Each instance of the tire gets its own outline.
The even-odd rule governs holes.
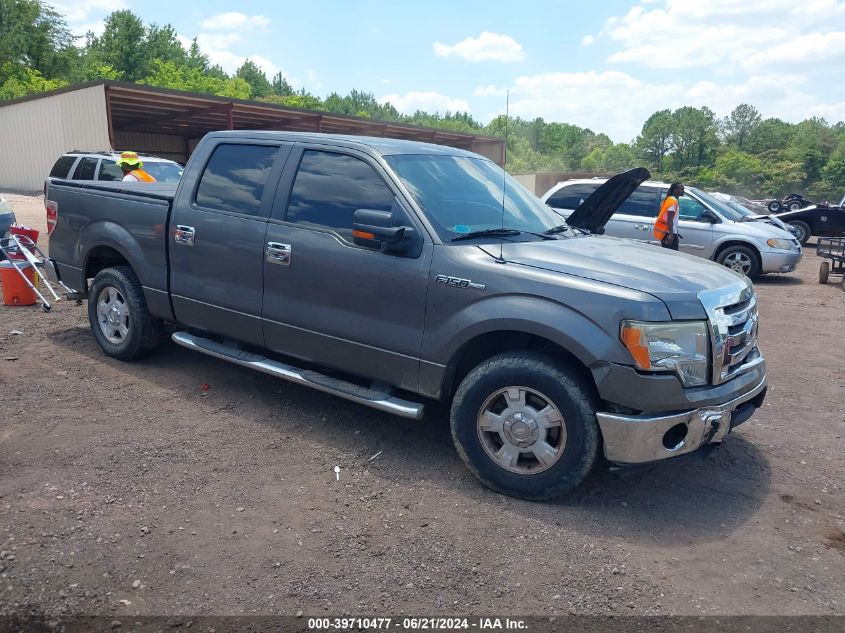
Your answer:
[[[595,413],[597,406],[589,386],[570,370],[550,356],[533,352],[505,352],[485,361],[472,370],[461,383],[453,399],[450,419],[453,440],[459,454],[472,473],[484,484],[494,490],[513,497],[537,501],[553,499],[577,487],[588,475],[597,460],[600,437]],[[537,415],[546,410],[546,416]]]
[[[775,213],[776,213],[782,209],[782,204],[778,201],[772,201],[768,203],[767,207],[770,212]]]
[[[742,245],[729,245],[719,252],[716,261],[720,264],[739,272],[750,278],[756,278],[760,273],[761,266],[759,256],[753,248]]]
[[[789,205],[789,210],[792,211],[796,211],[802,208],[802,205],[797,202],[794,202]]]
[[[830,268],[830,263],[826,261],[822,261],[820,265],[819,274],[819,284],[827,284],[829,278]]]
[[[798,220],[793,221],[788,223],[788,224],[798,230],[800,234],[797,238],[802,246],[806,245],[812,235],[812,230],[806,222]]]
[[[124,361],[134,360],[150,353],[160,344],[162,335],[162,321],[151,316],[139,281],[133,270],[128,266],[117,266],[101,270],[96,276],[89,293],[88,304],[89,322],[94,336],[104,353],[109,356]]]

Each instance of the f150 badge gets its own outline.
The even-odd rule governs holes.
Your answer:
[[[474,283],[471,280],[467,279],[444,275],[437,275],[435,278],[435,282],[455,287],[464,288],[470,288],[482,290],[486,289],[486,285]]]

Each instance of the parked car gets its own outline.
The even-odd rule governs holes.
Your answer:
[[[194,151],[179,185],[84,184],[50,178],[46,198],[55,220],[50,242],[51,263],[76,299],[86,299],[92,333],[106,356],[133,361],[158,347],[164,322],[176,323],[173,341],[184,347],[400,416],[421,419],[428,399],[449,402],[452,435],[461,458],[481,481],[499,492],[529,499],[550,499],[579,485],[602,455],[613,464],[641,464],[712,448],[762,405],[766,388],[765,362],[757,346],[758,318],[754,288],[747,278],[700,259],[594,233],[650,174],[642,168],[613,177],[570,216],[571,226],[487,158],[456,148],[392,139],[304,133],[235,131],[206,134]]]
[[[813,236],[834,236],[845,233],[845,195],[837,206],[820,205],[798,210],[779,213],[772,216],[791,226],[799,233],[797,237],[803,246]]]
[[[0,238],[7,237],[9,228],[16,223],[16,217],[9,203],[4,197],[0,196]]]
[[[56,162],[50,172],[49,177],[80,181],[122,181],[124,173],[116,164],[121,152],[90,152],[74,151],[63,155]],[[144,154],[139,154],[145,170],[162,183],[179,183],[184,167],[171,160]]]
[[[801,194],[794,193],[788,195],[782,200],[773,200],[768,202],[767,205],[768,210],[773,214],[786,209],[794,211],[814,205],[815,203],[803,197]]]
[[[680,251],[706,258],[729,267],[751,278],[764,273],[785,273],[793,271],[803,255],[797,239],[788,232],[767,223],[745,221],[743,215],[730,206],[694,187],[686,187],[686,195],[680,199],[679,232],[681,236]],[[622,203],[607,223],[604,231],[609,235],[659,245],[653,234],[653,226],[669,185],[661,182],[649,181],[642,184]],[[542,200],[565,217],[588,196],[598,189],[605,179],[573,179],[559,183],[543,195]]]
[[[761,213],[755,213],[746,206],[740,202],[740,198],[716,192],[710,192],[711,195],[730,207],[743,216],[742,221],[752,221],[765,222],[790,233],[796,238],[800,237],[801,233],[799,229],[785,223],[775,216]]]

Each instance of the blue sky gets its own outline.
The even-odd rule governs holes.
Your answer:
[[[845,0],[659,0],[587,2],[508,2],[468,0],[305,2],[150,0],[131,4],[125,0],[53,1],[76,33],[102,30],[102,19],[116,8],[131,8],[147,22],[171,23],[187,41],[195,37],[211,60],[231,72],[248,57],[271,74],[280,70],[294,86],[324,97],[333,90],[344,95],[354,88],[369,92],[406,112],[466,110],[483,123],[504,112],[506,90],[510,90],[511,115],[572,123],[609,134],[617,143],[633,140],[647,117],[657,109],[707,105],[722,117],[740,103],[751,103],[763,114],[795,122],[816,115],[833,122],[845,120]]]

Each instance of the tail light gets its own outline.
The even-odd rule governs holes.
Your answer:
[[[58,212],[58,205],[56,201],[47,200],[45,203],[47,219],[47,229],[48,235],[51,235],[57,224]]]

